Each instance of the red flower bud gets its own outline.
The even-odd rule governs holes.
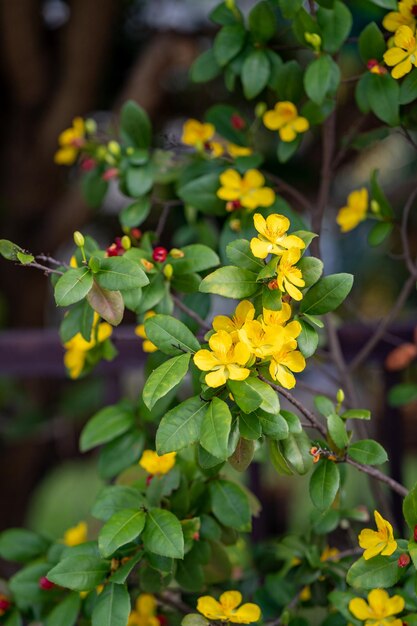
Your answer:
[[[411,11],[412,15],[417,17],[417,4],[414,4],[412,8],[411,7]]]
[[[193,535],[193,540],[198,541],[200,540],[200,536],[199,532],[195,532]]]
[[[119,172],[118,168],[110,168],[104,172],[102,176],[102,178],[104,181],[108,181],[118,176]]]
[[[245,128],[246,124],[245,120],[239,115],[237,114],[232,114],[231,119],[231,124],[233,128],[237,130],[241,130]]]
[[[10,601],[4,594],[0,594],[0,616],[4,615],[9,609],[11,605]]]
[[[81,163],[81,169],[84,171],[91,171],[96,165],[96,161],[92,158],[85,158]]]
[[[369,59],[367,63],[367,68],[370,70],[374,67],[378,65],[378,61],[375,59]]]
[[[397,560],[398,567],[403,568],[408,566],[410,562],[410,558],[408,554],[405,553],[399,556],[398,561]]]
[[[46,577],[41,577],[39,580],[39,587],[44,590],[49,590],[55,587],[56,585]]]
[[[152,257],[154,261],[159,262],[163,262],[166,260],[168,253],[167,249],[163,247],[159,246],[159,247],[154,248]]]
[[[132,228],[130,232],[131,236],[136,239],[140,239],[142,235],[142,231],[138,228]]]
[[[156,616],[158,621],[159,621],[160,625],[161,626],[167,626],[168,624],[168,620],[166,616],[160,614]]]
[[[414,526],[413,537],[415,542],[417,542],[417,525]]]
[[[154,476],[155,475],[148,475],[146,479],[146,485],[149,486]]]

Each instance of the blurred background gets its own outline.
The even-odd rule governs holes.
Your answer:
[[[129,97],[143,106],[152,118],[158,146],[178,146],[183,122],[191,116],[201,120],[207,107],[218,102],[229,102],[253,112],[253,103],[242,104],[241,89],[229,94],[221,77],[207,85],[192,85],[188,73],[193,60],[208,47],[217,30],[207,17],[216,0],[6,0],[0,4],[0,66],[2,139],[0,146],[0,237],[10,239],[28,250],[68,260],[76,228],[92,234],[106,247],[121,233],[116,216],[124,200],[114,189],[101,210],[91,210],[82,198],[79,171],[54,165],[58,134],[78,115],[93,117],[101,128],[116,128],[119,109]],[[32,269],[13,266],[0,259],[0,529],[25,525],[57,537],[69,526],[85,516],[101,484],[93,455],[78,455],[78,435],[87,418],[104,405],[118,400],[122,393],[139,394],[143,357],[139,341],[122,328],[114,341],[120,353],[114,362],[100,366],[88,379],[67,382],[57,329],[59,321],[48,279]],[[398,213],[416,182],[416,149],[397,131],[366,148],[347,151],[334,182],[332,200],[323,234],[323,247],[327,271],[360,271],[348,306],[343,311],[343,323],[339,330],[347,359],[361,347],[374,323],[393,306],[406,274],[396,252],[400,245],[395,231],[390,245],[369,250],[366,224],[342,238],[335,225],[335,216],[350,190],[368,182],[371,172],[377,167],[384,190]],[[371,407],[376,417],[374,434],[389,448],[393,472],[399,480],[417,472],[413,459],[417,445],[415,407],[409,405],[405,413],[387,405],[387,393],[396,382],[416,380],[413,363],[405,373],[388,372],[384,366],[385,357],[394,347],[413,340],[417,299],[412,295],[405,317],[395,323],[358,378],[358,391],[364,407]],[[256,464],[251,479],[268,514],[261,518],[256,531],[262,535],[285,530],[290,522],[300,525],[299,504],[304,501],[302,480],[277,481],[275,473],[259,476]],[[280,175],[314,199],[320,164],[320,137],[317,131],[307,138],[299,155],[278,170]],[[354,100],[354,77],[364,71],[353,43],[346,46],[340,60],[346,79],[340,94],[341,113],[337,121],[338,142],[359,116]],[[354,15],[353,38],[371,19],[380,22],[385,12],[366,0],[352,0],[349,5]],[[310,403],[309,386],[334,394],[337,387],[318,364],[302,377],[300,391]],[[352,499],[355,504],[366,502],[366,485],[356,477]],[[413,211],[410,222],[410,243],[416,248],[417,219]],[[379,127],[377,119],[366,115],[362,127],[365,132]],[[255,3],[250,0],[239,0],[239,8],[247,11]],[[212,238],[216,241],[218,224],[212,223]],[[287,42],[284,28],[281,42]]]

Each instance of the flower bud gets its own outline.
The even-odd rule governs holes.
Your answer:
[[[142,235],[142,231],[138,228],[132,228],[130,232],[131,236],[136,239],[140,239]]]
[[[85,128],[88,134],[95,134],[97,130],[97,124],[95,120],[91,118],[87,118],[85,121]]]
[[[417,525],[414,526],[413,534],[413,538],[416,543],[417,541]]]
[[[112,155],[116,156],[120,156],[121,152],[120,144],[117,142],[113,140],[109,142],[107,146],[108,150]]]
[[[40,589],[42,589],[47,591],[54,588],[56,585],[46,577],[44,576],[40,578],[38,584]]]
[[[143,258],[142,257],[141,262],[143,266],[146,271],[151,271],[153,268],[154,270],[154,264],[149,261],[146,259]]]
[[[100,269],[100,262],[98,258],[93,256],[89,259],[89,263],[88,264],[93,273],[97,273]],[[107,256],[117,256],[117,254],[110,254]]]
[[[154,261],[159,262],[163,262],[167,259],[168,252],[165,247],[159,246],[153,250],[153,252],[152,256]]]
[[[279,289],[278,283],[276,279],[271,279],[273,280],[269,281],[267,285],[268,289],[272,290],[276,290]]]
[[[417,346],[412,343],[404,343],[393,350],[389,353],[385,361],[385,366],[387,370],[392,371],[398,371],[404,369],[416,358],[417,354]]]
[[[241,220],[237,219],[231,219],[229,223],[229,225],[232,231],[237,232],[239,232],[241,229]]]
[[[169,280],[172,278],[173,274],[173,269],[172,265],[168,263],[164,268],[163,271],[165,277]]]
[[[85,244],[85,239],[81,232],[77,231],[75,231],[73,235],[74,242],[77,247],[83,247]]]
[[[95,168],[96,162],[94,158],[88,157],[89,158],[85,158],[81,163],[81,169],[84,171],[90,171]]]
[[[108,169],[103,173],[102,178],[104,181],[108,181],[118,176],[119,172],[118,168],[114,167]]]
[[[125,250],[129,250],[131,247],[131,241],[129,236],[128,235],[124,235],[121,239],[121,244],[124,249]]]
[[[185,254],[183,251],[177,248],[172,248],[169,253],[169,254],[172,258],[177,259],[184,258]]]
[[[246,124],[245,120],[239,115],[235,113],[233,113],[231,117],[231,124],[233,128],[237,130],[241,130],[245,128]]]
[[[407,567],[408,566],[410,562],[410,558],[408,554],[406,553],[402,554],[401,554],[397,561],[398,567],[403,568]]]
[[[102,160],[106,157],[107,151],[105,147],[101,145],[97,148],[95,155],[96,154],[96,159]]]
[[[235,0],[225,0],[225,2],[226,8],[233,11],[236,7],[235,4]]]
[[[342,404],[343,403],[345,399],[345,395],[343,389],[339,389],[337,392],[336,397],[337,402],[340,404]]]
[[[265,113],[267,110],[267,104],[264,102],[258,102],[255,108],[255,116],[258,118],[262,118]]]
[[[126,148],[126,153],[128,156],[132,156],[134,153],[134,148],[130,146]]]
[[[0,616],[4,615],[9,609],[11,605],[11,603],[8,597],[3,594],[0,594]]]
[[[200,540],[200,536],[199,532],[195,532],[193,535],[193,540],[198,541]]]
[[[305,32],[304,35],[306,42],[310,44],[316,52],[319,52],[321,48],[322,40],[320,36],[316,33]]]
[[[379,202],[374,199],[372,199],[370,204],[371,210],[373,214],[379,215],[381,210],[380,207]]]

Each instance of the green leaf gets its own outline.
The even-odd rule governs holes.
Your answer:
[[[148,163],[140,167],[132,165],[129,166],[126,171],[126,185],[129,196],[138,197],[145,195],[151,190],[154,183],[154,169],[151,163]]]
[[[61,561],[47,573],[48,579],[58,585],[64,587],[77,591],[89,591],[93,589],[98,585],[102,583],[110,568],[109,563],[97,557],[80,555],[67,557]]]
[[[369,410],[361,409],[349,409],[344,412],[341,416],[344,419],[360,419],[369,420],[371,417],[371,413]]]
[[[240,409],[246,413],[250,413],[261,406],[262,398],[258,391],[248,384],[247,380],[243,381],[233,381],[229,379],[227,382],[227,386],[232,394],[235,402]]]
[[[377,556],[367,560],[362,557],[351,566],[347,574],[347,583],[355,588],[367,590],[377,588],[388,588],[394,586],[398,581],[401,575],[402,571],[398,566],[397,561],[397,557],[393,558],[381,556]]]
[[[261,260],[257,258],[252,254],[249,241],[242,239],[238,239],[233,241],[226,246],[226,254],[229,260],[238,267],[258,273],[264,266]]]
[[[321,260],[314,257],[304,257],[297,263],[297,267],[301,270],[303,278],[305,282],[305,287],[310,287],[318,281],[322,274],[323,270],[323,263]]]
[[[303,5],[303,0],[278,0],[278,4],[283,15],[285,19],[290,19],[294,17]]]
[[[169,259],[174,269],[174,275],[203,271],[216,266],[221,262],[217,254],[208,246],[200,244],[193,244],[180,248],[184,255],[181,259]]]
[[[121,135],[124,142],[125,142],[129,145],[139,148],[148,148],[151,142],[152,130],[149,118],[145,110],[132,100],[128,100],[122,108],[120,116]]]
[[[407,524],[412,531],[414,531],[414,529],[417,524],[417,486],[415,485],[410,491],[405,498],[403,502],[403,514]]]
[[[375,5],[379,6],[386,9],[397,10],[397,1],[395,0],[371,0],[371,2]]]
[[[219,187],[219,171],[194,178],[190,180],[178,188],[177,193],[179,198],[183,200],[185,204],[189,205],[207,214],[224,215],[225,209],[225,203],[218,198],[216,194]]]
[[[309,488],[311,500],[316,508],[323,510],[328,509],[332,504],[338,492],[340,483],[340,475],[338,467],[334,462],[327,460],[321,460],[313,472],[311,476]]]
[[[279,141],[277,151],[277,157],[280,163],[286,163],[295,153],[298,149],[301,144],[302,139],[302,135],[300,133],[296,138],[296,139],[290,142]]]
[[[111,291],[102,287],[94,280],[93,284],[86,298],[91,308],[95,311],[106,321],[112,325],[115,326],[119,325],[123,318],[124,310],[124,303],[122,295],[120,291]]]
[[[68,306],[77,302],[84,298],[93,286],[93,276],[89,268],[81,267],[82,268],[71,269],[67,271],[60,277],[55,286],[54,293],[55,301],[58,306]]]
[[[399,118],[399,102],[400,90],[398,82],[392,78],[390,74],[380,75],[374,74],[370,74],[367,84],[367,95],[370,108],[377,117],[391,126],[396,126],[400,123]]]
[[[336,64],[329,55],[322,55],[311,63],[306,70],[304,77],[304,86],[307,94],[312,101],[319,105],[321,105],[328,94],[334,94],[337,90],[340,80],[340,70]]]
[[[313,460],[310,452],[311,444],[309,439],[303,431],[297,434],[290,434],[287,438],[280,442],[280,446],[285,459],[296,472],[301,475],[306,474],[312,466]]]
[[[312,315],[320,315],[337,309],[347,296],[351,290],[353,283],[353,275],[345,273],[340,273],[327,276],[321,279],[312,287],[308,291],[301,302],[300,308],[300,312]]]
[[[130,597],[126,586],[109,583],[98,597],[94,606],[91,618],[91,622],[92,626],[126,626],[131,608]]]
[[[243,47],[246,37],[246,32],[244,27],[240,24],[233,24],[225,26],[219,31],[214,40],[213,49],[214,55],[219,65],[223,67],[237,55]]]
[[[108,189],[109,183],[102,178],[103,172],[102,168],[96,168],[83,175],[81,182],[82,192],[87,204],[92,208],[97,208],[101,206]]]
[[[98,412],[88,421],[81,434],[80,441],[80,450],[83,452],[114,439],[128,430],[134,425],[134,415],[132,411],[119,405],[106,407]]]
[[[261,423],[256,412],[251,413],[247,414],[244,413],[239,415],[239,430],[241,435],[247,440],[258,440],[262,433]]]
[[[302,329],[300,334],[297,338],[297,346],[305,358],[311,357],[315,352],[317,348],[319,339],[318,334],[315,328],[314,328],[303,319],[296,320],[300,323]]]
[[[144,496],[136,489],[132,487],[123,485],[111,485],[104,488],[98,495],[92,509],[92,515],[98,519],[105,521],[109,520],[115,513],[127,509],[138,509],[145,504]]]
[[[22,265],[26,265],[32,263],[35,259],[35,258],[32,254],[19,251],[17,251],[16,255],[18,260]]]
[[[140,268],[138,263],[122,257],[108,257],[100,260],[100,271],[95,275],[95,279],[99,284],[103,288],[114,291],[135,289],[149,284],[149,280],[144,271]]]
[[[157,401],[178,385],[182,381],[188,370],[191,354],[182,354],[168,360],[157,368],[153,370],[146,382],[143,391],[143,401],[150,411]]]
[[[277,25],[275,13],[270,4],[265,0],[260,1],[251,10],[248,17],[248,21],[249,29],[255,41],[262,42],[266,42],[272,38],[275,34],[277,29]]]
[[[243,86],[244,95],[249,100],[254,98],[261,93],[268,83],[271,70],[268,56],[264,50],[253,50],[246,58],[242,67],[241,77]]]
[[[258,409],[254,413],[258,418],[262,428],[263,433],[270,438],[278,440],[285,439],[289,433],[289,429],[287,421],[279,413],[275,415],[262,411]]]
[[[187,352],[194,352],[200,349],[200,345],[197,339],[184,323],[168,315],[159,314],[149,318],[145,322],[145,331],[148,339],[158,347],[163,353],[171,356],[175,356]]]
[[[55,606],[49,614],[46,620],[46,626],[75,626],[81,606],[81,599],[79,593],[70,593],[59,604]]]
[[[239,299],[250,297],[255,294],[259,287],[256,281],[257,275],[248,270],[233,266],[226,266],[216,270],[203,279],[200,285],[200,291],[204,293],[214,293],[225,297]]]
[[[412,72],[407,75],[401,83],[400,88],[399,100],[399,104],[402,105],[408,104],[412,102],[417,99],[417,71],[413,70]]]
[[[4,257],[5,259],[10,260],[16,261],[18,259],[17,254],[23,252],[23,249],[21,247],[9,240],[4,239],[0,239],[0,255]]]
[[[371,188],[372,198],[377,201],[381,215],[387,218],[394,218],[394,212],[392,207],[390,203],[386,197],[378,181],[378,170],[374,169],[372,173],[371,178]]]
[[[107,444],[100,450],[98,468],[100,476],[105,479],[112,478],[119,474],[125,469],[134,464],[139,459],[144,448],[145,440],[145,432],[134,429],[123,434]]]
[[[368,242],[371,246],[375,247],[381,245],[389,236],[393,230],[394,226],[392,222],[377,222],[372,228],[368,235]]]
[[[183,618],[181,622],[181,626],[209,626],[209,621],[200,614],[194,613],[192,613],[187,615]]]
[[[301,423],[299,417],[295,414],[289,411],[285,410],[281,410],[280,414],[284,419],[288,425],[288,429],[290,434],[297,434],[302,432],[302,428]]]
[[[212,455],[222,460],[226,460],[228,456],[228,441],[231,428],[232,418],[228,405],[224,401],[214,397],[209,404],[201,425],[200,441],[200,445]]]
[[[251,515],[248,497],[241,487],[234,483],[226,480],[220,479],[211,482],[209,486],[212,510],[219,522],[225,526],[233,528],[239,531],[249,531],[251,527]]]
[[[364,28],[359,37],[359,43],[358,41],[360,56],[365,64],[371,59],[382,60],[383,55],[386,50],[386,43],[383,35],[379,28],[375,22],[371,22]]]
[[[292,468],[285,458],[281,449],[279,441],[269,440],[269,449],[270,457],[272,464],[274,468],[280,475],[289,476],[295,474]]]
[[[394,386],[390,390],[388,395],[388,399],[390,406],[396,407],[405,405],[410,403],[417,399],[417,384],[409,383],[403,383]]]
[[[373,440],[361,440],[349,446],[348,451],[349,456],[357,462],[369,465],[377,465],[385,463],[388,459],[387,453],[379,443]]]
[[[116,571],[109,580],[111,583],[120,584],[124,584],[130,574],[139,562],[143,557],[143,551],[139,550],[134,556],[130,557],[128,561],[118,569]]]
[[[144,511],[133,509],[124,509],[113,514],[111,518],[106,522],[100,531],[98,539],[98,544],[101,555],[105,557],[109,557],[120,547],[136,539],[142,531],[145,525],[146,515]]]
[[[94,312],[86,300],[83,300],[75,305],[68,311],[64,317],[60,327],[60,336],[63,343],[67,342],[79,332],[81,332],[81,334],[86,341],[90,341],[94,316]]]
[[[332,54],[338,51],[348,36],[351,30],[353,21],[351,13],[344,3],[336,0],[332,9],[328,9],[320,7],[317,12],[317,21],[320,28],[323,42],[323,49]]]
[[[302,69],[298,62],[293,60],[283,64],[279,67],[275,64],[274,68],[274,72],[271,76],[270,85],[273,90],[280,94],[280,98],[294,102],[298,102],[303,94],[303,78],[304,74]]]
[[[342,418],[338,415],[333,413],[327,417],[327,421],[328,431],[330,436],[332,440],[336,445],[339,449],[343,449],[347,446],[349,439],[348,435],[346,431],[346,425]]]
[[[119,216],[121,225],[127,228],[132,228],[141,225],[147,218],[151,209],[151,200],[149,196],[143,196],[131,204],[123,208]]]
[[[314,397],[314,402],[315,406],[319,413],[325,417],[327,417],[335,412],[335,407],[332,401],[325,396],[319,395]]]
[[[48,540],[34,532],[24,529],[13,528],[3,531],[0,535],[0,555],[3,559],[20,562],[25,562],[30,561],[46,552],[50,544]]]
[[[176,516],[169,511],[157,508],[153,508],[148,511],[143,538],[145,549],[163,556],[182,559],[184,555],[184,539],[181,525]]]
[[[195,443],[199,440],[201,426],[206,409],[207,403],[201,400],[199,396],[195,396],[181,403],[166,413],[160,422],[156,436],[156,446],[158,454],[164,454],[174,451],[178,451],[187,446]]]
[[[8,583],[9,588],[13,595],[13,600],[17,607],[22,610],[26,610],[30,608],[34,605],[44,602],[44,591],[39,588],[39,580],[41,576],[46,576],[49,568],[48,564],[44,562],[35,562],[24,567],[11,577]]]
[[[213,49],[210,49],[202,53],[193,63],[190,70],[191,80],[196,83],[204,83],[211,80],[220,74],[221,70],[214,54]]]
[[[279,398],[277,393],[270,385],[263,381],[257,378],[253,377],[248,377],[245,382],[254,390],[261,396],[262,401],[260,405],[260,409],[269,413],[275,414],[279,412],[280,408]]]

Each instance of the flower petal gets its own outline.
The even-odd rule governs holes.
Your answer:
[[[253,623],[259,621],[261,614],[260,608],[256,604],[250,603],[246,603],[241,606],[235,613],[230,616],[230,621],[233,623],[248,624]]]
[[[407,58],[407,59],[395,66],[392,71],[391,74],[394,79],[398,79],[401,78],[405,75],[410,72],[412,68],[412,64],[410,58]]]
[[[294,129],[290,124],[286,124],[286,125],[281,127],[279,131],[279,135],[281,140],[284,142],[291,142],[295,140],[297,135],[296,131]]]
[[[227,367],[223,366],[218,369],[212,372],[208,373],[205,377],[205,381],[208,386],[212,388],[216,388],[221,386],[225,384],[227,380],[227,375],[226,368]]]
[[[238,365],[234,364],[230,364],[226,366],[226,367],[228,371],[229,377],[231,380],[235,380],[240,381],[245,380],[250,374],[250,370],[246,368],[241,367]]]
[[[265,259],[271,251],[272,243],[263,241],[257,238],[252,238],[250,244],[250,248],[253,255],[258,258]]]
[[[197,610],[205,616],[206,618],[216,620],[216,619],[225,620],[226,618],[222,607],[218,601],[213,598],[209,596],[203,596],[198,599],[197,606]]]
[[[362,621],[375,617],[369,607],[366,601],[362,598],[353,598],[349,603],[349,609],[353,616],[358,619]]]
[[[197,368],[203,371],[209,371],[213,369],[219,365],[219,360],[216,355],[212,352],[206,349],[198,350],[194,355],[193,359]]]
[[[242,600],[242,594],[238,591],[227,591],[220,595],[220,603],[222,607],[225,611],[233,610],[241,604]]]

